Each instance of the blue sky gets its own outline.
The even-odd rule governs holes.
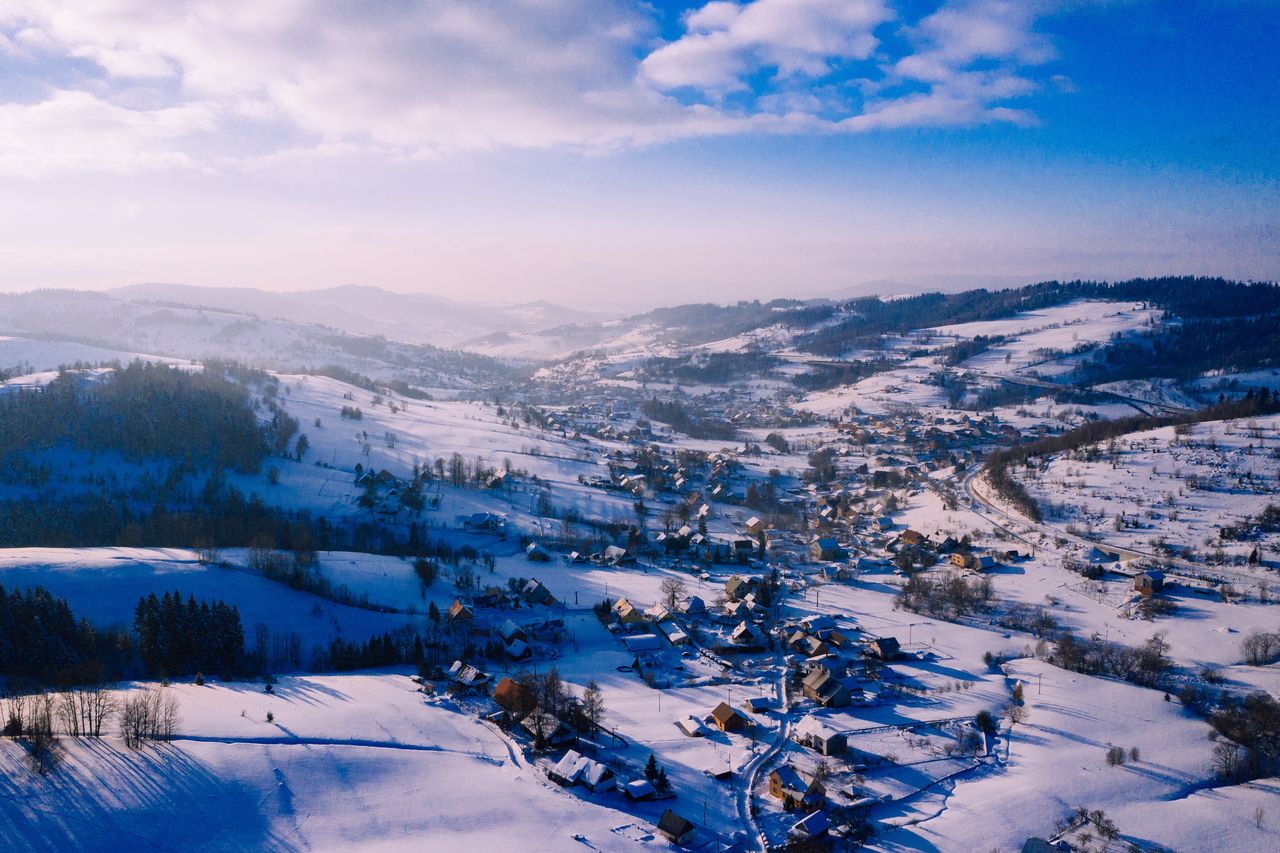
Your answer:
[[[1016,280],[1181,273],[1280,279],[1280,109],[1280,5],[1260,0],[1068,0],[764,0],[680,4],[606,0],[513,0],[350,3],[301,0],[267,4],[238,0],[8,0],[0,4],[0,288],[101,287],[156,280],[290,290],[353,283],[500,301],[543,298],[604,306],[836,293],[867,281]]]

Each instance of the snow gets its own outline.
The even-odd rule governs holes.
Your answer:
[[[174,686],[183,716],[179,737],[170,744],[131,753],[117,740],[67,742],[61,768],[47,778],[31,778],[13,741],[0,741],[0,831],[10,842],[20,839],[25,849],[114,851],[124,848],[236,850],[396,850],[429,842],[432,850],[556,851],[576,848],[575,836],[585,836],[593,849],[612,851],[667,849],[646,821],[619,810],[620,794],[576,796],[555,788],[493,729],[443,702],[429,703],[404,674],[287,677],[267,696],[255,685]]]

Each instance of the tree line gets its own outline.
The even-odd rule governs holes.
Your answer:
[[[183,602],[180,591],[158,597],[153,593],[141,599],[135,609],[133,627],[138,639],[137,649],[148,674],[167,676],[187,675],[205,671],[227,674],[239,672],[244,656],[245,636],[238,608],[221,600],[197,601],[192,594]]]

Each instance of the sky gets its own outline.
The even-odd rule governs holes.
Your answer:
[[[1186,273],[1280,280],[1280,3],[1275,0],[753,0],[686,3],[583,0],[0,0],[0,291],[50,287],[98,289],[150,281],[292,290],[359,284],[473,300],[548,300],[600,308],[844,293],[867,282],[1009,282]]]

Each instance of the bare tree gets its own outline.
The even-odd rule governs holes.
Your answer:
[[[55,751],[54,721],[58,704],[53,693],[42,693],[31,696],[27,708],[28,717],[25,723],[25,735],[27,742],[28,758],[32,771],[41,775],[48,773],[56,763],[57,755]]]
[[[1222,779],[1228,781],[1237,781],[1242,776],[1245,756],[1244,751],[1239,745],[1228,741],[1221,741],[1214,747],[1212,759],[1212,769]]]
[[[146,740],[170,740],[177,732],[180,719],[177,697],[164,687],[130,692],[121,705],[120,715],[120,730],[127,747],[138,750]]]
[[[589,680],[582,696],[582,709],[583,715],[589,722],[593,730],[597,730],[606,713],[602,691],[596,680]]]
[[[1255,632],[1248,635],[1241,643],[1241,650],[1246,663],[1253,666],[1262,666],[1273,662],[1280,653],[1280,633]]]
[[[79,737],[81,733],[81,720],[78,707],[76,691],[70,689],[56,694],[55,702],[58,720],[65,734],[72,737]]]
[[[678,601],[682,599],[686,590],[686,586],[684,582],[681,578],[672,576],[663,580],[661,587],[664,596],[667,609],[674,613],[676,609]]]
[[[119,702],[115,692],[100,682],[78,688],[76,696],[81,731],[87,736],[100,738],[106,723],[118,708]]]

